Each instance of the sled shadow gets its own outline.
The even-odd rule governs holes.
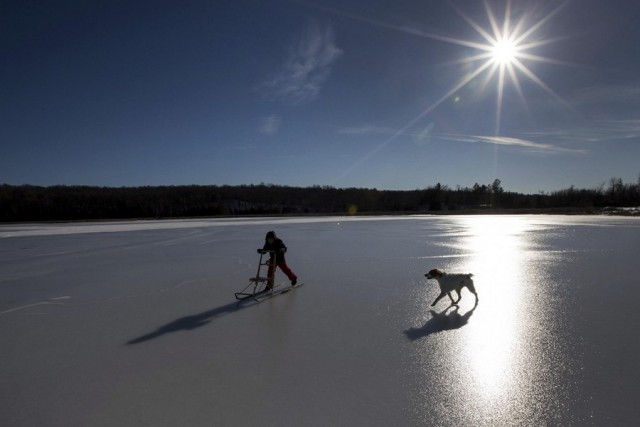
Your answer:
[[[193,330],[206,325],[214,319],[232,313],[236,312],[253,305],[250,301],[238,301],[203,312],[189,316],[182,317],[160,327],[155,331],[141,336],[131,340],[126,343],[128,345],[137,344],[145,342],[173,332]]]
[[[439,313],[432,310],[430,310],[432,317],[421,327],[417,328],[413,327],[408,329],[403,332],[409,340],[414,341],[436,333],[458,329],[467,324],[477,306],[477,303],[474,307],[463,315],[460,314],[458,306],[451,306]],[[452,307],[453,309],[449,310]]]

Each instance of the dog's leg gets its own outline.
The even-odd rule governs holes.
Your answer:
[[[444,292],[443,290],[440,294],[434,301],[431,305],[431,306],[435,306],[439,300],[443,298],[446,294],[445,290]]]
[[[457,304],[461,299],[461,290],[459,289],[457,289],[455,290],[458,296],[457,302],[456,300],[453,304],[456,305],[457,305]]]
[[[450,292],[447,292],[447,294],[449,297],[451,301],[451,306],[456,305],[457,301],[454,301],[454,300]]]
[[[469,284],[468,287],[468,288],[474,295],[476,300],[475,304],[477,307],[478,301],[479,303],[479,298],[475,288],[473,284]]]

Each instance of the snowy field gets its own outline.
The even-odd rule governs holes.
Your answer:
[[[640,414],[640,320],[640,219],[628,218],[538,216],[415,217],[248,219],[118,222],[104,223],[0,225],[0,418],[2,426],[388,426],[637,425]],[[288,245],[287,261],[305,286],[258,304],[237,304],[234,296],[255,272],[265,233],[273,229]],[[440,290],[423,273],[434,267],[473,273],[480,300],[475,308],[473,295],[464,289],[459,307],[450,307],[447,298],[430,307]]]

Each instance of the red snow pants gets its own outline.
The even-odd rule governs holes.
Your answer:
[[[278,262],[272,261],[269,265],[268,272],[269,286],[271,287],[273,286],[275,271],[276,267],[281,268],[280,269],[288,278],[288,279],[292,281],[297,279],[297,277],[293,271],[287,266],[286,261],[283,260]]]

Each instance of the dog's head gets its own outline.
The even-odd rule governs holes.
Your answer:
[[[442,277],[445,273],[443,270],[439,269],[433,269],[431,270],[425,274],[425,277],[428,279],[436,279]]]

